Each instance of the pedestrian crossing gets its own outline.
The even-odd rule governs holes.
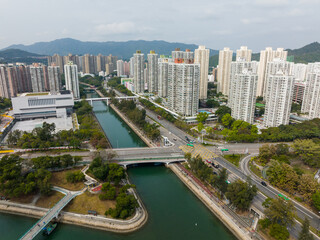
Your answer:
[[[185,145],[180,146],[179,148],[185,153],[191,153],[192,158],[193,157],[200,156],[203,160],[207,160],[212,159],[218,157],[216,154],[205,147],[199,144],[194,144],[194,147],[189,146]]]

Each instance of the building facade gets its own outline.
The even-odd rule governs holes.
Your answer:
[[[142,52],[138,50],[134,55],[134,89],[136,93],[144,93],[145,88],[144,75],[144,55]]]
[[[217,91],[220,92],[225,95],[229,95],[229,89],[230,75],[230,71],[232,59],[233,51],[228,48],[225,48],[219,52],[219,57],[218,76],[218,87]]]
[[[49,91],[53,94],[54,94],[58,93],[61,89],[61,80],[60,67],[58,66],[49,66],[48,69],[49,88]]]
[[[308,74],[302,104],[301,112],[304,113],[308,114],[308,119],[319,118],[320,116],[320,71],[315,70],[317,71]]]
[[[253,51],[247,48],[249,47],[245,46],[241,46],[236,52],[236,60],[241,59],[245,61],[250,62],[251,60],[252,52]]]
[[[195,50],[195,63],[200,64],[200,82],[199,86],[200,90],[200,94],[199,96],[200,100],[207,99],[208,83],[208,76],[209,64],[210,50],[205,48],[205,46],[199,46],[198,49]]]
[[[66,85],[66,89],[72,91],[74,98],[79,99],[80,99],[79,83],[78,74],[78,70],[77,65],[74,65],[73,62],[69,62],[68,64],[64,66],[65,78]]]
[[[294,76],[284,74],[281,70],[274,75],[269,75],[266,84],[266,90],[265,94],[266,98],[266,102],[264,118],[264,127],[277,127],[282,124],[285,125],[289,123],[290,113],[292,103],[292,99],[294,82]]]
[[[150,51],[150,52],[147,56],[148,62],[147,66],[148,82],[148,92],[157,93],[158,91],[158,54],[155,53],[155,51]]]

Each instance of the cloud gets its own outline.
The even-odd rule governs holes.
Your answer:
[[[256,24],[265,23],[266,21],[265,19],[259,18],[244,18],[240,20],[241,22],[242,23],[246,25],[251,24]]]
[[[136,25],[132,22],[113,22],[115,23],[104,24],[100,24],[95,27],[96,32],[102,34],[112,35],[123,34],[127,34],[136,32]]]
[[[258,6],[271,7],[279,7],[289,5],[289,0],[255,0],[254,3],[254,4]]]

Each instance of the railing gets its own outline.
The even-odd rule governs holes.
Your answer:
[[[174,159],[178,160],[181,159],[179,160],[186,158],[183,156],[177,156],[173,157],[167,157],[153,158],[149,157],[151,158],[146,158],[130,159],[119,159],[119,160],[117,159],[116,161],[124,162],[127,161],[145,161],[160,160],[170,160]]]

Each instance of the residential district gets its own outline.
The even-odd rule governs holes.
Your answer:
[[[193,51],[175,48],[170,56],[150,50],[146,55],[139,50],[129,59],[119,59],[115,56],[73,55],[61,56],[57,54],[47,57],[48,64],[36,63],[29,65],[15,62],[0,65],[1,150],[0,171],[0,211],[41,218],[30,228],[25,230],[20,239],[33,239],[41,232],[47,235],[54,234],[58,221],[109,231],[130,232],[140,229],[148,220],[148,211],[139,195],[139,191],[126,173],[126,169],[144,164],[155,165],[163,164],[173,172],[238,239],[318,239],[320,235],[320,149],[319,145],[320,127],[320,63],[296,64],[283,48],[272,49],[268,47],[260,52],[259,61],[253,60],[252,51],[244,45],[234,53],[229,47],[219,51],[218,66],[209,68],[210,50],[201,45]]]

